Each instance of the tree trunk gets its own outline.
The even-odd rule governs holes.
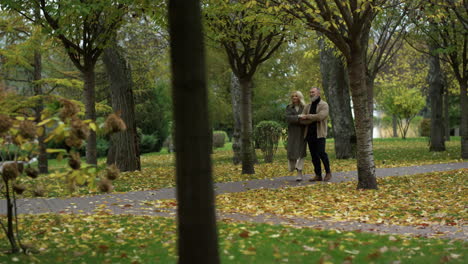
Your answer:
[[[231,75],[231,96],[232,108],[234,123],[233,135],[232,139],[233,159],[233,163],[236,165],[240,163],[241,161],[241,115],[240,117],[241,109],[241,103],[240,105],[241,97],[241,91],[240,84],[238,79],[233,72]]]
[[[45,142],[45,135],[44,133],[38,136],[39,153],[38,158],[38,166],[39,172],[44,174],[48,173],[48,159],[46,150],[47,146]],[[38,81],[42,79],[42,58],[41,54],[38,50],[34,50],[34,75],[33,77],[34,81]],[[41,115],[43,108],[43,101],[41,98],[38,102],[35,108],[35,122],[41,122]],[[39,96],[43,95],[42,86],[36,82],[34,85],[34,95]]]
[[[254,149],[252,138],[253,138],[252,121],[252,80],[250,77],[246,77],[239,80],[241,88],[241,146],[242,174],[255,174],[254,165],[255,161],[253,153]]]
[[[393,137],[396,138],[398,137],[397,119],[398,118],[394,115],[392,115],[392,123]]]
[[[84,79],[84,90],[85,112],[85,118],[94,122],[96,121],[95,98],[95,65],[91,63],[86,63],[83,71]],[[90,129],[90,134],[87,140],[86,151],[86,162],[89,164],[97,165],[97,139],[96,132]],[[91,59],[86,60],[91,62]]]
[[[349,85],[348,76],[342,61],[334,55],[333,50],[326,47],[323,41],[319,41],[320,49],[320,64],[322,79],[322,85],[328,102],[330,106],[330,114],[335,142],[335,151],[337,159],[342,159],[355,158],[356,144],[356,135],[350,102]]]
[[[365,50],[361,47],[354,47],[351,51],[351,57],[348,63],[348,71],[351,91],[355,116],[356,127],[357,151],[358,189],[377,189],[377,185],[375,173],[375,166],[373,153],[372,130],[372,123],[371,116],[369,112],[368,95],[368,91],[366,85],[366,73],[365,58],[364,54]]]
[[[446,85],[444,85],[444,92],[443,107],[444,115],[443,120],[444,118],[445,136],[445,141],[450,141],[450,126],[449,107],[449,95],[448,86]]]
[[[133,93],[133,85],[131,71],[115,40],[111,47],[104,49],[103,60],[109,77],[110,85],[110,90],[112,106],[114,112],[120,112],[122,119],[128,128],[124,131],[117,133],[111,135],[109,151],[107,157],[107,165],[116,164],[121,171],[130,171],[141,170],[140,158],[135,117],[135,107]]]
[[[371,127],[371,138],[373,138],[373,130],[374,122],[373,118],[374,106],[374,86],[375,76],[371,76],[370,74],[366,74],[366,82],[368,101],[368,109],[370,117]]]
[[[11,253],[18,253],[19,251],[18,243],[17,238],[15,235],[15,231],[14,220],[15,220],[14,205],[12,198],[12,190],[9,185],[9,181],[7,179],[5,182],[4,180],[5,186],[5,194],[7,205],[7,230],[3,229],[6,231],[6,235],[10,243],[11,249]]]
[[[179,263],[219,263],[217,235],[211,160],[211,147],[209,143],[208,98],[206,86],[205,61],[200,9],[200,4],[198,0],[187,0],[183,1],[171,0],[169,4],[169,19],[173,97],[174,106],[176,155],[176,174],[178,209],[178,243]]]
[[[463,81],[460,84],[460,95],[461,123],[460,127],[461,143],[461,155],[462,159],[468,159],[468,102],[467,89],[468,85],[467,83],[466,76]]]
[[[444,142],[445,130],[443,124],[443,93],[444,87],[443,78],[440,66],[439,54],[435,54],[436,46],[435,48],[432,44],[430,48],[432,54],[429,59],[429,72],[428,76],[429,88],[429,93],[431,109],[431,119],[430,142],[430,151],[445,151],[445,140]]]

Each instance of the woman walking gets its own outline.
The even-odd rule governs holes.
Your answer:
[[[305,126],[300,124],[299,119],[299,115],[302,114],[305,104],[303,95],[300,91],[296,91],[291,93],[291,102],[286,108],[286,118],[288,125],[288,136],[287,149],[288,167],[290,172],[297,170],[297,174],[296,181],[303,181],[303,173],[304,159],[306,156],[306,143],[304,140],[304,132]]]

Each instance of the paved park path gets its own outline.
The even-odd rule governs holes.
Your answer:
[[[62,213],[92,213],[105,209],[108,213],[119,214],[133,214],[175,217],[175,210],[157,210],[144,202],[165,199],[175,199],[175,188],[164,188],[159,190],[141,191],[122,193],[115,193],[83,197],[61,198],[41,198],[21,199],[17,201],[19,214]],[[464,225],[458,226],[443,226],[433,225],[425,227],[402,226],[375,224],[348,221],[342,222],[319,220],[313,220],[297,218],[288,218],[270,215],[251,216],[247,215],[218,213],[218,219],[229,219],[233,221],[243,221],[262,222],[274,224],[286,224],[296,226],[348,231],[361,230],[359,231],[398,234],[407,234],[434,237],[452,238],[468,240],[468,226]],[[215,188],[216,194],[239,192],[257,189],[280,188],[310,185],[318,183],[305,181],[296,183],[294,175],[276,178],[236,182],[216,183]],[[468,161],[458,163],[450,163],[376,169],[377,177],[412,175],[422,173],[468,168]],[[358,175],[356,171],[333,173],[332,183],[356,180]],[[5,214],[6,210],[4,201],[0,200],[0,214]],[[306,175],[307,180],[311,175]]]

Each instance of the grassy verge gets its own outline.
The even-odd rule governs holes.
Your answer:
[[[219,249],[222,263],[371,263],[439,263],[443,262],[458,263],[466,263],[468,259],[466,255],[467,243],[463,241],[454,241],[420,238],[416,239],[400,236],[377,235],[355,232],[344,232],[328,231],[261,224],[252,224],[221,222],[219,226]],[[36,253],[28,256],[0,254],[0,263],[169,263],[176,263],[177,259],[175,250],[176,236],[175,222],[171,219],[141,216],[84,215],[31,215],[23,217],[21,226],[28,227],[23,232],[23,241],[32,247]],[[5,237],[0,237],[1,249],[7,249]]]
[[[460,143],[457,139],[447,142],[447,151],[441,152],[428,152],[427,139],[423,138],[417,138],[404,140],[391,138],[375,140],[374,145],[375,163],[378,168],[406,166],[452,162],[460,162]],[[175,158],[173,154],[150,153],[141,156],[141,160],[143,169],[141,171],[122,173],[121,177],[114,182],[116,192],[123,192],[143,190],[151,190],[175,186],[175,166],[174,168]],[[264,163],[260,152],[256,153],[261,163],[255,165],[256,174],[247,175],[241,174],[241,165],[232,165],[232,150],[215,150],[212,156],[213,162],[213,176],[215,182],[225,182],[279,177],[294,174],[288,171],[286,153],[285,149],[280,144],[273,163]],[[46,196],[51,197],[57,197],[70,196],[63,184],[63,180],[43,175],[36,180],[25,180],[26,185],[41,184],[47,189]],[[329,140],[327,147],[331,162],[332,171],[351,171],[356,170],[356,159],[340,160],[335,159],[333,140]],[[66,161],[52,161],[51,166],[52,170],[66,167]],[[313,168],[308,155],[304,171],[307,175],[313,172]],[[73,194],[74,196],[97,193],[95,191],[83,189]],[[25,192],[26,197],[31,196],[31,192]],[[100,159],[101,164],[105,162]]]
[[[278,189],[262,189],[239,193],[229,193],[217,196],[216,203],[219,210],[231,213],[241,213],[251,215],[270,214],[289,217],[298,217],[308,219],[322,218],[337,221],[358,221],[368,223],[427,226],[436,224],[452,226],[462,225],[468,218],[466,207],[468,203],[468,168],[440,173],[436,172],[410,176],[389,177],[378,180],[379,190],[357,190],[354,182],[346,182],[335,184],[320,183],[308,186]],[[160,208],[173,208],[176,203],[176,200],[160,200],[151,203]]]

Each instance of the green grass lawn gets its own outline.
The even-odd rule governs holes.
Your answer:
[[[219,222],[219,250],[222,263],[425,263],[467,263],[468,259],[466,253],[468,243],[461,241],[419,238],[391,235],[379,235],[357,232],[343,232],[305,228],[296,228],[277,225]],[[24,228],[22,240],[38,253],[27,256],[21,254],[13,255],[0,253],[0,263],[176,263],[176,232],[175,221],[171,219],[144,216],[78,215],[61,215],[44,215],[24,216],[21,221]],[[4,237],[0,237],[0,248],[6,250],[8,246]]]

